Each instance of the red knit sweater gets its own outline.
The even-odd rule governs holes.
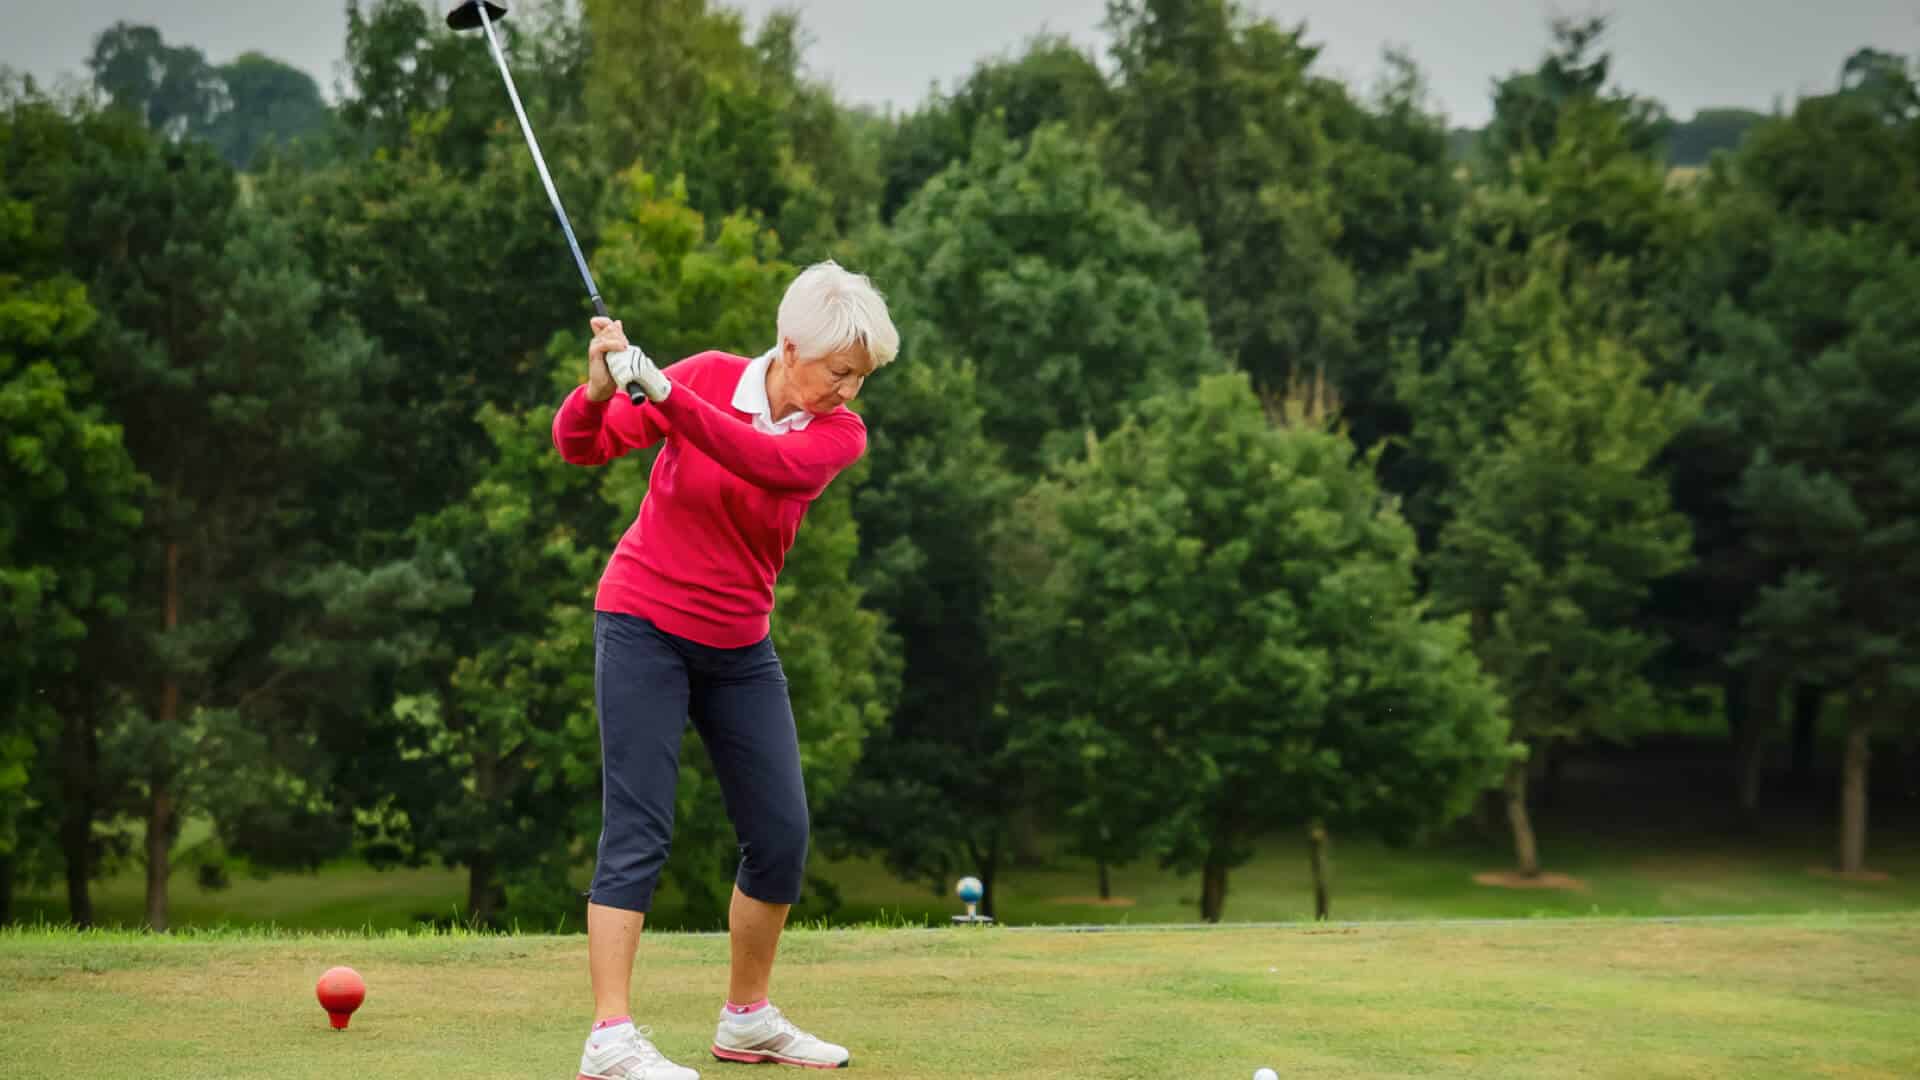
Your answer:
[[[554,443],[567,462],[592,467],[665,440],[636,519],[617,545],[601,578],[595,610],[641,615],[668,632],[715,648],[734,648],[754,644],[769,633],[775,581],[808,507],[838,473],[859,458],[866,448],[865,422],[845,406],[812,418],[807,428],[775,436],[754,428],[751,416],[732,407],[733,394],[750,359],[707,351],[665,369],[675,387],[664,402],[635,406],[620,392],[602,404],[588,401],[584,385],[570,394],[555,416]]]

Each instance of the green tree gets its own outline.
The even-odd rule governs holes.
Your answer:
[[[199,131],[231,166],[241,170],[254,166],[262,152],[270,148],[286,149],[299,140],[316,138],[325,131],[332,117],[315,80],[302,70],[257,52],[248,52],[215,70],[226,92],[227,107]]]
[[[1111,108],[1112,91],[1096,62],[1068,38],[1043,34],[1030,39],[1020,55],[983,61],[951,92],[934,91],[918,109],[902,118],[889,134],[881,167],[886,177],[880,208],[881,219],[889,222],[930,179],[971,155],[977,130],[983,122],[994,124],[1013,140],[1024,140],[1043,127],[1058,123],[1080,136],[1092,135]]]
[[[567,895],[567,877],[583,854],[581,813],[595,802],[597,777],[580,765],[598,745],[592,710],[592,667],[579,659],[592,651],[591,586],[605,557],[598,530],[581,527],[605,520],[588,473],[567,467],[551,450],[552,405],[512,416],[486,406],[480,416],[494,451],[463,498],[418,520],[411,530],[422,572],[441,579],[445,603],[432,613],[442,628],[434,647],[392,706],[399,760],[379,801],[364,804],[362,812],[381,818],[380,840],[418,861],[429,856],[468,870],[467,920],[495,926],[514,890],[527,894],[512,916],[551,927],[572,912],[550,900]]]
[[[518,130],[488,46],[472,35],[449,33],[435,11],[413,0],[349,0],[347,5],[346,88],[338,110],[349,151],[360,155],[406,147],[431,155],[437,164],[463,173],[478,168],[495,131],[518,140]],[[583,28],[561,3],[531,2],[514,5],[513,17],[496,25],[496,33],[564,196],[573,195],[584,169],[567,167],[569,155],[579,151],[568,135],[579,126],[583,76]]]
[[[1881,231],[1862,226],[1849,230],[1786,227],[1772,234],[1773,269],[1742,307],[1724,306],[1717,321],[1719,351],[1706,360],[1703,375],[1714,387],[1709,428],[1749,449],[1747,459],[1728,497],[1741,525],[1748,563],[1768,570],[1744,615],[1735,660],[1786,669],[1808,683],[1847,691],[1849,729],[1843,766],[1837,867],[1848,872],[1863,870],[1867,843],[1868,760],[1873,735],[1903,730],[1920,677],[1914,636],[1896,600],[1914,585],[1912,538],[1920,513],[1914,476],[1912,401],[1920,366],[1907,290],[1920,278],[1920,258]]]
[[[968,359],[977,366],[978,388],[994,437],[1005,445],[1012,468],[1029,471],[1052,450],[1075,445],[1083,428],[1103,430],[1117,423],[1128,402],[1222,365],[1210,343],[1204,309],[1192,290],[1201,265],[1191,235],[1160,226],[1145,208],[1105,181],[1092,149],[1058,126],[1037,131],[1025,148],[989,128],[983,130],[971,158],[930,181],[899,215],[877,261],[907,340],[936,343],[940,354]]]
[[[1151,400],[1143,413],[1060,469],[1024,505],[1048,511],[1009,515],[1005,581],[996,601],[1003,657],[1019,687],[1015,705],[1024,727],[1088,754],[1090,782],[1080,811],[1143,830],[1166,865],[1202,873],[1201,917],[1221,919],[1231,870],[1251,857],[1255,839],[1278,828],[1347,827],[1403,839],[1462,814],[1504,758],[1506,730],[1497,695],[1473,662],[1463,620],[1429,620],[1416,594],[1414,535],[1379,492],[1366,459],[1356,460],[1351,443],[1294,411],[1278,426],[1264,413],[1243,374],[1204,377],[1196,387]],[[1099,678],[1083,678],[1085,657],[1098,658]]]
[[[1443,121],[1430,110],[1424,77],[1406,55],[1388,52],[1385,73],[1367,101],[1350,100],[1345,94],[1325,94],[1328,169],[1341,226],[1334,250],[1354,276],[1356,351],[1337,369],[1323,373],[1335,380],[1343,421],[1358,445],[1366,450],[1391,437],[1408,435],[1407,412],[1394,395],[1393,359],[1403,343],[1446,331],[1452,322],[1449,310],[1433,310],[1422,282],[1421,254],[1445,248],[1468,194],[1452,160]]]
[[[1757,390],[1744,380],[1780,378],[1772,363],[1797,373],[1850,333],[1852,294],[1872,275],[1889,243],[1920,244],[1920,205],[1912,198],[1920,171],[1920,121],[1901,117],[1901,64],[1870,52],[1850,62],[1835,94],[1805,99],[1790,113],[1755,127],[1737,154],[1717,158],[1699,184],[1700,224],[1696,240],[1672,254],[1667,309],[1683,330],[1684,364],[1666,376],[1707,393],[1707,411],[1679,439],[1671,456],[1676,498],[1694,524],[1696,566],[1663,587],[1656,614],[1674,643],[1666,664],[1722,681],[1736,745],[1739,807],[1749,824],[1758,824],[1764,754],[1781,725],[1782,701],[1794,701],[1793,768],[1801,780],[1810,777],[1815,718],[1823,696],[1845,688],[1786,656],[1770,656],[1747,622],[1762,593],[1794,567],[1790,550],[1760,540],[1754,517],[1734,504],[1755,451],[1773,438],[1751,413]],[[1862,229],[1877,240],[1814,242],[1823,230],[1838,234]],[[1768,329],[1756,345],[1757,325]]]
[[[100,676],[85,667],[82,649],[91,622],[123,611],[131,564],[126,550],[138,523],[141,482],[120,433],[93,401],[94,380],[84,360],[86,336],[97,317],[80,282],[59,268],[57,232],[45,226],[34,202],[16,197],[9,181],[21,143],[33,144],[32,126],[48,120],[41,105],[28,103],[0,118],[0,430],[6,431],[0,478],[0,614],[11,642],[0,670],[0,925],[10,921],[23,818],[33,807],[33,774],[56,778],[64,764],[58,755],[70,717],[62,710],[78,687]]]
[[[1511,75],[1495,84],[1494,116],[1482,139],[1481,156],[1496,176],[1505,176],[1514,160],[1530,152],[1545,156],[1560,136],[1560,119],[1569,104],[1596,105],[1616,116],[1636,153],[1651,156],[1659,150],[1672,125],[1661,104],[1608,87],[1613,58],[1599,49],[1611,21],[1604,15],[1576,18],[1556,17],[1551,24],[1554,47],[1535,70]]]
[[[113,107],[126,110],[141,120],[149,129],[177,140],[205,127],[227,106],[227,91],[216,71],[196,47],[167,45],[156,29],[120,21],[98,35],[87,63],[96,87]]]
[[[1675,124],[1667,142],[1667,161],[1674,166],[1705,166],[1717,152],[1732,151],[1738,148],[1748,133],[1768,118],[1764,114],[1746,109],[1732,108],[1698,109],[1692,119]]]
[[[1303,28],[1285,29],[1226,0],[1114,0],[1108,7],[1116,85],[1109,149],[1112,169],[1154,210],[1197,231],[1205,258],[1201,286],[1216,342],[1264,387],[1280,387],[1294,372],[1341,372],[1354,352],[1355,295],[1352,273],[1335,252],[1341,225],[1335,192],[1327,174],[1322,99],[1345,91],[1310,72],[1319,50],[1305,43]]]
[[[877,164],[864,158],[851,127],[826,88],[803,77],[800,61],[802,31],[795,13],[775,13],[749,38],[742,14],[707,0],[590,0],[583,7],[592,47],[586,70],[586,107],[595,159],[606,172],[641,166],[663,178],[684,178],[692,208],[714,221],[739,210],[758,216],[775,228],[787,249],[813,260],[873,202],[879,184]]]
[[[862,547],[860,579],[897,637],[903,674],[897,709],[869,740],[853,780],[822,816],[830,847],[841,852],[877,852],[896,873],[942,891],[958,872],[978,875],[985,886],[984,911],[994,913],[994,885],[1013,817],[1026,803],[1030,763],[1009,744],[1010,718],[998,707],[1000,688],[988,608],[993,586],[990,533],[1014,492],[999,442],[988,437],[976,370],[970,365],[920,353],[876,377],[867,391],[870,470],[856,497]]]
[[[276,747],[302,741],[295,727],[311,715],[288,701],[326,680],[281,662],[297,636],[300,610],[284,592],[322,553],[335,465],[346,460],[359,436],[342,414],[357,398],[359,371],[371,365],[369,345],[340,313],[324,305],[322,292],[284,225],[239,204],[233,174],[203,147],[116,136],[115,143],[82,141],[83,154],[65,177],[66,213],[62,250],[103,312],[87,353],[96,376],[94,396],[121,425],[134,460],[153,481],[133,556],[137,565],[129,612],[112,630],[122,660],[114,680],[130,698],[124,721],[103,735],[101,753],[132,769],[145,827],[149,923],[165,929],[171,848],[183,813],[194,806],[231,819],[229,794],[258,794],[260,785],[235,786],[234,778],[274,771]]]
[[[1673,511],[1665,479],[1654,466],[1660,453],[1697,410],[1697,398],[1677,388],[1648,389],[1649,362],[1595,320],[1593,292],[1565,285],[1564,254],[1545,247],[1536,253],[1532,272],[1508,292],[1493,292],[1477,302],[1450,365],[1476,373],[1466,382],[1503,381],[1511,385],[1502,423],[1489,427],[1455,425],[1458,482],[1446,495],[1452,512],[1432,559],[1433,594],[1440,609],[1472,616],[1475,650],[1510,702],[1515,741],[1538,751],[1558,739],[1613,736],[1655,705],[1641,672],[1660,643],[1638,623],[1649,584],[1687,566],[1689,534],[1685,519]],[[1506,770],[1506,802],[1520,872],[1538,874],[1539,856],[1527,804],[1528,764],[1519,759]]]
[[[1755,129],[1721,178],[1760,194],[1784,215],[1801,223],[1845,229],[1856,223],[1882,225],[1907,244],[1920,244],[1920,109],[1910,104],[1920,77],[1905,74],[1896,59],[1882,55],[1856,59],[1843,74],[1840,91],[1800,101],[1791,115],[1769,121]]]
[[[1446,497],[1466,457],[1504,421],[1523,390],[1515,368],[1519,354],[1498,343],[1524,334],[1529,325],[1568,317],[1550,291],[1517,289],[1518,284],[1547,265],[1535,253],[1559,252],[1552,262],[1567,288],[1584,290],[1593,323],[1661,365],[1656,375],[1670,380],[1684,377],[1684,333],[1690,314],[1672,300],[1688,293],[1686,277],[1703,223],[1690,205],[1669,195],[1662,165],[1637,150],[1616,110],[1575,101],[1560,116],[1560,135],[1547,152],[1524,151],[1513,161],[1509,180],[1476,187],[1439,248],[1418,254],[1393,286],[1402,315],[1392,382],[1410,421],[1405,456],[1395,462],[1396,485],[1408,496],[1408,514],[1430,543],[1449,516]],[[1510,294],[1507,300],[1472,311],[1479,300],[1492,293]]]

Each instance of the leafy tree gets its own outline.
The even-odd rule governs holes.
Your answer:
[[[7,499],[0,503],[0,614],[12,642],[0,671],[0,924],[9,921],[22,839],[21,823],[33,806],[33,774],[52,779],[60,774],[59,750],[69,718],[61,714],[75,688],[100,676],[84,666],[83,648],[90,622],[122,611],[131,567],[126,548],[139,521],[140,480],[117,428],[93,401],[94,379],[83,361],[85,338],[96,318],[82,284],[59,267],[57,232],[44,223],[33,200],[14,198],[15,154],[35,150],[33,127],[49,120],[41,106],[26,103],[0,119],[0,428],[6,432],[0,475]]]
[[[464,498],[414,523],[418,563],[446,582],[439,640],[421,667],[430,677],[413,681],[392,705],[400,759],[384,798],[365,807],[383,819],[382,841],[468,869],[467,918],[481,925],[495,925],[510,888],[565,896],[567,875],[582,855],[580,813],[595,802],[598,778],[579,764],[596,749],[591,665],[579,662],[592,644],[591,589],[605,555],[596,532],[579,525],[604,520],[587,473],[567,467],[551,450],[552,405],[511,416],[487,406],[480,415],[495,451]],[[512,914],[553,924],[569,913],[524,903]]]
[[[1370,448],[1388,437],[1408,435],[1408,417],[1392,391],[1393,357],[1404,342],[1447,329],[1452,321],[1449,310],[1431,310],[1420,281],[1420,254],[1445,247],[1468,193],[1456,172],[1441,119],[1430,111],[1423,76],[1405,54],[1387,53],[1387,71],[1368,101],[1350,100],[1345,94],[1325,94],[1328,169],[1341,226],[1334,250],[1355,277],[1355,353],[1337,370],[1320,373],[1336,380],[1343,421],[1360,448]]]
[[[1154,210],[1196,230],[1204,257],[1201,293],[1219,346],[1265,387],[1278,387],[1294,372],[1341,372],[1353,352],[1354,290],[1352,274],[1334,251],[1341,227],[1336,196],[1326,172],[1321,100],[1336,88],[1309,73],[1319,51],[1304,42],[1304,29],[1287,30],[1226,0],[1115,0],[1108,7],[1116,85],[1110,146],[1113,170]]]
[[[1065,37],[1040,35],[1030,39],[1019,56],[982,61],[952,92],[934,91],[918,109],[902,118],[889,136],[882,165],[885,177],[880,210],[882,220],[890,222],[929,179],[970,157],[980,124],[991,123],[1013,140],[1022,141],[1043,127],[1060,123],[1079,136],[1093,133],[1111,109],[1112,91],[1094,59]]]
[[[226,92],[227,107],[200,132],[230,165],[241,170],[254,166],[263,151],[271,147],[285,148],[300,140],[317,137],[326,130],[332,116],[314,79],[302,70],[257,52],[248,52],[215,70]]]
[[[1750,449],[1731,495],[1752,564],[1771,570],[1745,612],[1735,659],[1748,664],[1784,667],[1814,686],[1845,687],[1849,696],[1837,866],[1848,873],[1863,869],[1867,839],[1867,765],[1873,734],[1901,731],[1916,680],[1915,641],[1895,599],[1913,586],[1912,534],[1916,519],[1911,403],[1920,369],[1907,290],[1920,278],[1920,260],[1880,230],[1787,228],[1772,234],[1774,267],[1741,308],[1723,307],[1716,323],[1718,352],[1706,360],[1703,375],[1715,385],[1710,427]]]
[[[1025,148],[985,128],[970,159],[932,180],[900,214],[877,262],[906,335],[976,364],[981,402],[1015,470],[1031,470],[1052,449],[1073,446],[1084,428],[1104,430],[1117,422],[1128,402],[1220,366],[1209,339],[1204,309],[1190,290],[1200,267],[1191,236],[1158,225],[1146,209],[1106,182],[1091,149],[1055,126],[1038,131]]]
[[[1750,131],[1767,119],[1765,114],[1746,109],[1731,108],[1699,109],[1692,119],[1674,124],[1667,142],[1667,161],[1674,166],[1702,166],[1708,163],[1716,152],[1736,150]]]
[[[1380,495],[1367,460],[1355,461],[1350,442],[1295,415],[1278,428],[1264,414],[1244,374],[1205,377],[1193,389],[1167,394],[1056,473],[1025,505],[1050,511],[1008,517],[1006,586],[996,599],[1004,661],[1015,675],[1022,726],[1089,755],[1091,778],[1080,812],[1144,831],[1165,864],[1203,874],[1201,917],[1222,918],[1230,870],[1251,857],[1253,840],[1272,829],[1314,825],[1362,829],[1400,840],[1461,814],[1502,761],[1506,730],[1496,693],[1472,661],[1463,622],[1428,620],[1414,589],[1414,535]],[[1081,677],[1088,656],[1099,658],[1099,678]]]
[[[1394,284],[1394,303],[1405,312],[1393,376],[1397,395],[1411,420],[1407,456],[1396,462],[1399,485],[1409,496],[1408,515],[1431,541],[1449,514],[1444,498],[1466,457],[1514,408],[1523,389],[1514,366],[1519,354],[1488,339],[1512,340],[1533,325],[1567,317],[1551,290],[1518,290],[1518,284],[1552,263],[1568,289],[1585,290],[1591,322],[1661,365],[1660,376],[1681,379],[1685,319],[1671,298],[1681,294],[1701,223],[1690,206],[1669,196],[1660,164],[1636,150],[1617,111],[1575,101],[1560,117],[1561,134],[1547,153],[1524,152],[1513,162],[1509,181],[1477,187],[1454,222],[1443,246],[1417,255]],[[1490,293],[1509,293],[1507,301],[1481,308],[1477,320],[1468,316],[1476,300]],[[1537,255],[1560,252],[1545,263]]]
[[[1747,622],[1762,593],[1794,567],[1790,551],[1757,536],[1754,517],[1734,504],[1754,452],[1772,438],[1750,413],[1755,397],[1745,378],[1776,379],[1772,363],[1797,372],[1847,336],[1852,292],[1872,273],[1888,237],[1919,241],[1920,206],[1911,197],[1920,168],[1920,122],[1899,120],[1899,66],[1865,53],[1849,64],[1836,94],[1804,100],[1787,116],[1772,118],[1752,131],[1738,153],[1717,159],[1700,184],[1701,224],[1696,241],[1673,253],[1668,309],[1683,329],[1687,363],[1668,376],[1707,392],[1707,411],[1681,437],[1671,454],[1677,499],[1694,524],[1696,566],[1663,587],[1656,614],[1675,645],[1667,662],[1722,681],[1737,750],[1739,806],[1748,823],[1758,823],[1763,754],[1776,734],[1789,689],[1795,704],[1794,771],[1804,776],[1810,766],[1812,719],[1822,697],[1844,685],[1824,682],[1813,665],[1799,665],[1789,656],[1770,656]],[[1852,231],[1864,228],[1882,238],[1858,244],[1809,242],[1810,230]],[[1770,344],[1754,345],[1755,326],[1765,324]]]
[[[884,613],[899,643],[902,678],[898,706],[868,741],[854,779],[821,816],[832,850],[878,853],[895,872],[941,891],[959,873],[977,874],[985,887],[984,911],[994,913],[994,886],[1013,817],[1027,800],[1030,763],[1010,744],[1010,719],[998,706],[1001,691],[988,609],[994,579],[989,535],[1013,494],[1000,443],[989,437],[975,368],[938,356],[936,345],[876,377],[867,391],[870,470],[856,496],[862,546],[860,578],[875,608]]]
[[[1495,85],[1493,118],[1483,137],[1482,156],[1497,177],[1505,175],[1514,159],[1528,152],[1546,155],[1559,137],[1560,116],[1574,102],[1596,105],[1616,116],[1635,152],[1651,156],[1660,148],[1672,125],[1661,104],[1610,88],[1611,55],[1598,51],[1611,20],[1603,15],[1578,18],[1556,17],[1551,24],[1554,47],[1534,71],[1511,75]]]
[[[128,139],[111,144],[82,143],[86,153],[67,176],[66,198],[87,212],[66,216],[62,250],[104,312],[87,357],[97,375],[95,396],[122,426],[132,458],[153,481],[134,555],[137,567],[127,618],[113,629],[131,709],[100,750],[132,769],[145,824],[149,923],[165,928],[171,849],[183,811],[196,806],[233,819],[227,792],[260,793],[260,786],[231,783],[277,767],[274,751],[301,739],[289,726],[311,717],[287,701],[325,681],[323,675],[281,663],[282,652],[298,635],[299,610],[284,591],[321,554],[331,467],[345,459],[357,438],[340,411],[357,396],[357,370],[369,365],[369,346],[350,323],[322,304],[322,293],[283,225],[238,204],[233,174],[201,146]]]
[[[640,166],[664,178],[684,177],[692,208],[714,221],[738,210],[757,215],[775,227],[787,249],[814,258],[870,203],[878,182],[874,163],[862,159],[851,129],[827,90],[801,75],[801,27],[794,13],[773,14],[750,39],[741,14],[706,0],[590,1],[583,6],[592,46],[586,73],[586,107],[596,160],[609,172]]]
[[[490,144],[489,132],[520,136],[487,45],[468,35],[448,32],[434,10],[413,0],[349,0],[345,64],[348,82],[338,112],[351,149],[361,152],[408,147],[431,155],[437,164],[461,172],[477,169]],[[557,3],[515,5],[513,17],[495,26],[520,93],[536,123],[541,142],[565,195],[584,170],[567,168],[568,132],[578,124],[582,78],[582,27]]]
[[[227,88],[199,50],[189,46],[168,46],[156,29],[121,21],[97,35],[88,64],[96,87],[113,107],[129,111],[150,129],[177,140],[210,124],[227,106]]]
[[[1754,190],[1787,217],[1805,224],[1846,228],[1858,222],[1885,226],[1907,244],[1920,244],[1920,109],[1911,104],[1917,77],[1904,74],[1897,59],[1869,52],[1850,61],[1839,92],[1802,100],[1790,116],[1773,120],[1756,128],[1722,178]]]
[[[1449,364],[1477,373],[1463,382],[1510,385],[1504,421],[1489,428],[1452,425],[1452,430],[1481,444],[1456,446],[1458,482],[1447,494],[1452,513],[1433,556],[1433,591],[1440,609],[1472,615],[1475,649],[1508,698],[1516,741],[1535,749],[1558,739],[1612,735],[1654,705],[1642,672],[1659,642],[1636,624],[1648,584],[1687,565],[1689,536],[1685,520],[1673,511],[1664,478],[1652,467],[1666,445],[1691,418],[1698,401],[1684,391],[1648,389],[1649,362],[1594,321],[1592,292],[1565,285],[1564,250],[1537,249],[1531,273],[1510,290],[1479,299]],[[1520,872],[1537,874],[1539,857],[1527,805],[1527,763],[1515,760],[1506,771],[1506,801]]]

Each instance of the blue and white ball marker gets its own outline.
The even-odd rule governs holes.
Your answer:
[[[993,922],[992,917],[977,914],[977,906],[984,896],[984,886],[978,878],[971,876],[965,876],[956,885],[956,894],[967,906],[967,914],[953,916],[953,921],[957,924],[989,924]]]

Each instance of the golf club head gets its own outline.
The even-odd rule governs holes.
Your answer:
[[[455,0],[450,5],[446,20],[449,27],[455,30],[467,30],[480,27],[482,23],[479,7],[484,3],[489,18],[497,23],[507,15],[507,9],[503,0]]]

